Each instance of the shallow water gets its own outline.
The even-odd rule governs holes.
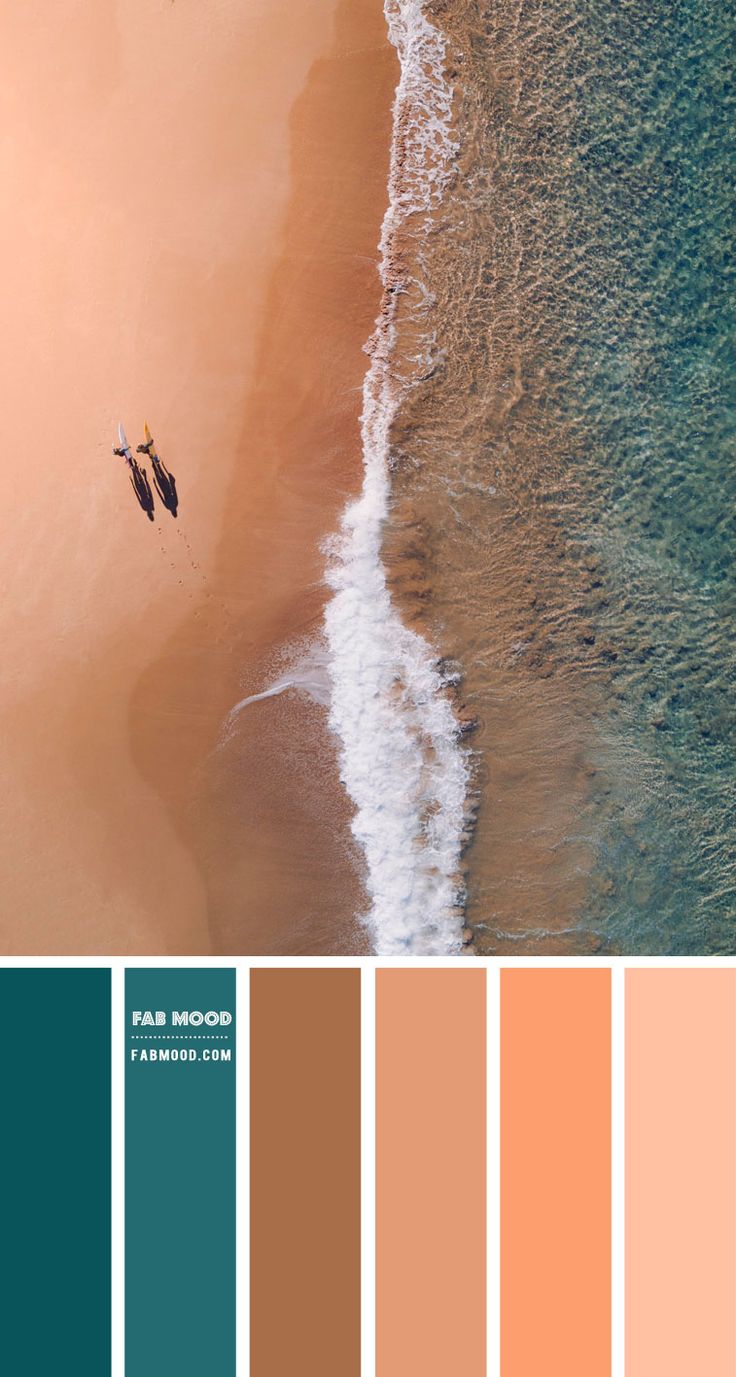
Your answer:
[[[681,3],[599,0],[493,4],[455,0],[426,6],[447,41],[446,74],[453,87],[454,177],[419,241],[406,232],[402,254],[412,285],[397,306],[397,371],[411,378],[391,433],[392,503],[383,556],[403,615],[462,667],[466,712],[479,718],[471,763],[481,811],[467,860],[468,908],[478,950],[712,953],[736,950],[734,847],[734,431],[736,381],[733,348],[734,5],[708,0]]]

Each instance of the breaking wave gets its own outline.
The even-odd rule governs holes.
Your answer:
[[[356,808],[352,829],[365,855],[371,908],[366,920],[378,955],[406,954],[445,955],[461,951],[464,895],[460,861],[466,818],[468,766],[442,666],[426,639],[404,625],[391,599],[382,560],[382,531],[389,512],[392,420],[435,345],[430,331],[421,339],[421,318],[432,295],[404,261],[421,262],[417,255],[401,255],[397,239],[404,232],[418,244],[450,181],[456,148],[451,127],[452,90],[445,76],[445,40],[425,15],[420,0],[385,0],[389,36],[399,55],[401,72],[394,103],[388,208],[381,232],[382,309],[366,350],[372,360],[364,381],[361,426],[365,477],[361,494],[343,513],[339,533],[329,542],[326,577],[333,594],[325,610],[330,724],[340,740],[341,778]],[[412,358],[400,358],[397,347],[397,314],[401,296],[409,292],[421,303],[412,322]]]

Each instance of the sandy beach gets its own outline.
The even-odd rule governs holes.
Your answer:
[[[366,341],[380,301],[376,248],[384,206],[396,54],[388,45],[380,0],[262,0],[245,6],[226,0],[205,10],[177,3],[84,6],[37,0],[1,19],[3,121],[14,137],[0,148],[6,203],[0,239],[5,275],[2,435],[2,756],[4,813],[0,849],[0,943],[5,953],[182,953],[358,950],[364,942],[353,917],[361,904],[360,868],[349,838],[349,810],[321,710],[292,694],[253,705],[225,728],[231,707],[279,673],[282,648],[315,631],[325,599],[320,545],[362,477],[358,423]],[[111,455],[120,418],[135,448],[147,419],[181,496],[177,521],[159,505],[152,523],[137,505],[123,461]]]

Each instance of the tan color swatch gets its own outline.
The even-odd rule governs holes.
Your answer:
[[[486,1130],[485,973],[482,969],[379,969],[376,979],[376,1092],[377,1116],[376,1237],[377,1377],[486,1377]]]
[[[606,969],[503,969],[501,979],[501,1377],[609,1377],[611,1365],[611,1226],[611,1086],[610,975]]]
[[[352,969],[258,968],[251,972],[251,1374],[256,1377],[355,1377],[360,1373],[360,971]]]
[[[736,971],[729,969],[629,969],[626,980],[626,1377],[695,1377],[731,1377],[736,1371]]]

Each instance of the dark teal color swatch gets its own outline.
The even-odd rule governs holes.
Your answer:
[[[70,1372],[76,1377],[103,1377],[111,1371],[111,1210],[110,1131],[111,1085],[110,973],[109,969],[31,968],[0,968],[0,1162],[2,1242],[0,1253],[0,1362],[4,1373],[33,1377]]]
[[[126,1170],[125,1232],[126,1236],[126,1377],[160,1377],[169,1372],[181,1377],[235,1377],[235,970],[218,968],[135,969],[126,971]],[[225,1022],[198,1022],[199,1016],[225,1014]],[[194,1014],[194,1023],[174,1023],[174,1014]]]

